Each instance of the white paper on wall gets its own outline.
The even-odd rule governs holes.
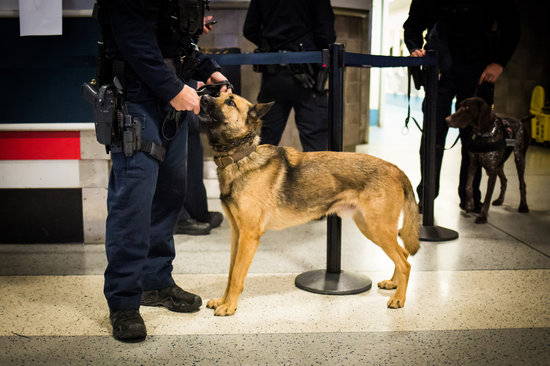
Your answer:
[[[40,35],[62,35],[62,0],[19,0],[20,36]]]

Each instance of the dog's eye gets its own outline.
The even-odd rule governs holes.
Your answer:
[[[229,106],[235,107],[236,106],[234,101],[232,100],[234,99],[229,98],[225,100],[225,104]]]

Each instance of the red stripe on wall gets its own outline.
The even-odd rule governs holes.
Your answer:
[[[7,132],[0,132],[0,160],[34,160],[57,159],[80,159],[80,131],[17,131]]]

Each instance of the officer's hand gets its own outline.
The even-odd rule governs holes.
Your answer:
[[[422,57],[426,56],[426,50],[422,49],[415,49],[417,50],[413,50],[413,52],[411,54],[412,57]]]
[[[207,24],[212,21],[213,21],[214,16],[205,16],[203,19],[203,34],[208,34],[213,28],[213,24]]]
[[[212,73],[210,77],[207,81],[206,84],[210,84],[222,82],[228,80],[221,72],[217,71],[213,73]],[[232,89],[228,89],[225,85],[220,88],[221,93],[222,92],[232,91],[230,90]]]
[[[479,80],[479,84],[480,84],[484,82],[495,83],[498,79],[504,70],[502,66],[496,63],[490,63],[485,69],[481,75],[481,76]]]
[[[186,84],[183,88],[170,102],[173,108],[179,111],[192,111],[196,114],[199,114],[200,110],[200,99],[195,89],[192,88],[187,85]]]

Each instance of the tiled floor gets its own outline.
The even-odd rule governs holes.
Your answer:
[[[506,167],[509,183],[506,205],[491,209],[488,225],[475,225],[473,216],[459,212],[456,191],[459,157],[459,146],[445,153],[441,195],[436,201],[436,221],[440,225],[457,230],[461,234],[458,240],[442,243],[423,243],[420,252],[410,259],[412,270],[406,306],[398,310],[389,310],[384,306],[391,292],[374,288],[360,295],[333,297],[306,293],[293,286],[294,277],[303,271],[324,267],[325,222],[315,222],[283,231],[266,233],[254,262],[238,311],[234,317],[218,318],[208,308],[193,314],[175,314],[156,308],[142,309],[150,336],[145,343],[134,345],[121,344],[110,338],[106,307],[102,294],[102,272],[106,266],[102,245],[2,245],[0,251],[0,364],[70,364],[279,365],[428,365],[445,364],[476,365],[549,365],[550,358],[550,149],[532,147],[528,153],[527,183],[530,214],[520,214],[516,210],[519,201],[515,171],[511,160]],[[220,295],[223,290],[228,263],[229,226],[225,223],[206,237],[177,236],[176,281],[184,287],[199,294],[205,299]],[[407,135],[401,135],[402,110],[387,108],[384,128],[372,130],[370,145],[359,147],[359,151],[379,156],[400,166],[414,183],[418,182],[418,132],[413,130]],[[348,219],[344,219],[342,268],[363,273],[376,282],[391,276],[392,264],[379,248],[366,240]],[[211,200],[211,208],[219,208],[219,201]]]

